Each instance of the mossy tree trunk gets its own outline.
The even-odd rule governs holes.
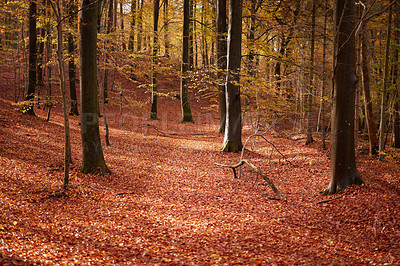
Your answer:
[[[108,173],[109,170],[105,162],[100,138],[98,112],[99,112],[97,70],[97,24],[98,4],[98,0],[82,0],[82,12],[80,24],[80,63],[81,75],[80,79],[81,85],[81,125],[82,147],[83,154],[82,167],[81,171],[84,173]]]

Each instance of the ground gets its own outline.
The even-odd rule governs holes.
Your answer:
[[[107,109],[111,146],[103,146],[106,161],[113,174],[103,176],[82,174],[79,170],[81,154],[79,117],[71,117],[72,153],[71,185],[65,193],[61,193],[63,174],[63,123],[60,105],[52,111],[50,121],[46,122],[47,110],[35,109],[36,117],[18,113],[18,106],[14,105],[13,68],[2,68],[0,78],[0,264],[19,265],[44,264],[117,265],[140,264],[205,265],[216,264],[277,264],[281,265],[308,264],[400,264],[400,189],[399,164],[395,157],[382,162],[359,153],[356,164],[366,184],[348,187],[343,194],[324,197],[319,193],[328,187],[329,179],[329,151],[321,150],[319,141],[305,147],[305,140],[293,140],[280,132],[272,130],[264,136],[286,156],[287,161],[262,138],[248,144],[245,157],[262,170],[272,181],[286,199],[281,201],[266,183],[245,165],[240,178],[234,179],[232,170],[215,164],[237,164],[241,155],[221,152],[223,136],[219,134],[218,113],[213,107],[208,94],[191,93],[191,102],[195,124],[180,124],[180,101],[175,97],[161,97],[159,103],[159,121],[150,120],[149,94],[145,93],[146,87],[140,87],[122,77],[118,77],[118,85],[124,90],[123,105],[124,127],[120,117],[120,95],[112,91]],[[179,81],[160,76],[160,91],[178,91]],[[255,131],[246,123],[243,130],[243,141]],[[101,133],[104,142],[104,124],[102,118]]]

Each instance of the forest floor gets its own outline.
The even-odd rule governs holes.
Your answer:
[[[149,95],[144,89],[120,77],[119,84],[126,92],[123,107],[124,127],[121,123],[118,94],[110,91],[110,101],[107,107],[111,146],[105,146],[103,121],[101,129],[105,159],[113,174],[103,176],[82,174],[79,170],[81,151],[79,117],[71,117],[72,153],[73,163],[70,176],[71,185],[65,194],[60,193],[63,177],[63,123],[60,107],[54,108],[49,122],[46,121],[47,110],[35,108],[36,116],[21,114],[13,103],[14,98],[12,69],[3,69],[0,73],[0,264],[40,265],[45,264],[127,265],[134,264],[210,265],[214,264],[279,265],[308,264],[400,264],[400,175],[399,162],[395,157],[382,162],[364,155],[357,155],[357,167],[366,184],[359,186],[350,186],[341,195],[323,196],[319,195],[329,184],[329,151],[320,150],[320,142],[305,146],[305,140],[293,140],[276,131],[271,131],[265,135],[292,164],[287,161],[264,140],[251,141],[244,156],[262,170],[273,182],[286,199],[281,201],[263,180],[244,165],[241,178],[233,178],[233,170],[215,165],[239,163],[240,154],[226,153],[219,151],[224,137],[218,133],[218,112],[210,107],[210,99],[200,94],[192,94],[192,107],[195,124],[180,124],[179,100],[172,97],[161,97],[159,103],[159,121],[149,120]],[[178,90],[179,81],[164,79],[160,81],[161,91]],[[245,123],[243,140],[255,131]]]

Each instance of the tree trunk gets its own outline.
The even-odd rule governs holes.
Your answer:
[[[167,58],[171,57],[170,56],[170,50],[171,46],[169,34],[169,26],[168,7],[168,0],[164,0],[164,33],[165,31],[164,40],[165,52],[164,56]]]
[[[325,6],[324,27],[323,48],[323,55],[322,70],[323,68],[322,79],[321,98],[320,113],[321,135],[322,149],[324,150],[326,149],[325,138],[325,98],[326,76],[326,57],[327,35],[327,27],[328,13],[327,15],[328,7],[328,0],[325,0]]]
[[[157,109],[157,70],[156,68],[158,60],[157,58],[158,56],[158,31],[159,9],[159,0],[154,0],[154,7],[153,28],[153,51],[152,62],[153,60],[152,69],[152,93],[151,104],[152,102],[151,109],[150,118],[156,120],[158,120]]]
[[[381,110],[380,122],[379,135],[379,159],[382,160],[384,159],[385,141],[385,133],[386,119],[385,115],[386,111],[386,105],[387,90],[389,78],[389,55],[390,51],[391,31],[392,10],[392,6],[390,6],[389,13],[389,17],[388,19],[387,30],[386,46],[385,57],[384,75],[382,95]]]
[[[217,76],[218,96],[219,108],[220,122],[219,133],[223,133],[225,131],[226,113],[226,105],[225,82],[226,77],[225,73],[227,64],[226,65],[227,57],[227,38],[226,40],[227,32],[227,28],[226,5],[226,0],[217,0],[217,16],[216,20],[217,42]]]
[[[79,115],[78,108],[77,98],[76,83],[76,76],[75,53],[76,53],[75,42],[72,33],[68,33],[68,52],[69,56],[68,65],[69,83],[70,95],[70,101],[71,99],[69,115],[77,116]],[[77,20],[77,7],[74,0],[70,0],[68,8],[70,18],[69,19],[69,24],[72,29],[77,29],[76,18]]]
[[[194,66],[194,48],[195,44],[194,39],[194,29],[195,25],[194,20],[194,0],[189,0],[189,69],[192,70],[193,70]]]
[[[141,52],[142,48],[143,28],[143,10],[144,0],[140,0],[140,5],[138,21],[138,25],[137,42],[137,52]]]
[[[136,17],[136,0],[131,0],[131,15],[130,32],[129,41],[128,46],[128,48],[133,54],[134,50],[134,43],[135,35]]]
[[[361,48],[362,80],[362,84],[364,96],[364,106],[367,126],[369,139],[369,151],[370,155],[375,154],[377,150],[378,146],[378,139],[376,133],[376,126],[373,114],[371,97],[370,90],[370,52],[368,30],[367,21],[364,21],[361,26]],[[369,1],[365,1],[365,5],[367,5]]]
[[[69,170],[71,159],[70,131],[68,115],[67,106],[66,92],[67,88],[66,83],[66,72],[64,63],[63,42],[62,18],[60,0],[57,0],[57,2],[50,2],[57,20],[57,54],[59,70],[60,82],[60,86],[62,98],[63,113],[64,121],[64,141],[65,139],[64,148],[64,174],[63,189],[67,189],[69,182]]]
[[[239,86],[240,78],[241,57],[242,27],[242,0],[231,0],[229,6],[229,16],[228,41],[228,50],[226,88],[226,102],[227,110],[224,142],[222,150],[226,152],[237,152],[242,150],[241,129],[242,129],[241,112],[240,89],[240,84]]]
[[[393,140],[392,145],[396,148],[400,148],[400,121],[399,114],[400,110],[399,97],[399,77],[398,79],[399,72],[399,68],[398,61],[399,63],[400,31],[400,0],[397,0],[396,5],[395,11],[394,28],[395,29],[394,36],[395,47],[397,47],[393,52],[393,62],[395,62],[393,66],[393,82],[395,85],[397,97],[395,99],[393,117]]]
[[[37,29],[36,24],[37,18],[36,20],[37,14],[37,4],[35,0],[30,0],[29,9],[29,67],[28,86],[26,95],[24,100],[30,102],[24,105],[21,111],[31,115],[35,115],[33,107],[34,107],[34,97],[36,88],[37,78]]]
[[[314,141],[312,137],[312,107],[313,99],[312,94],[313,96],[314,80],[314,65],[315,43],[315,31],[316,9],[316,2],[317,1],[313,0],[312,5],[312,28],[311,41],[310,62],[311,66],[309,80],[309,89],[307,97],[308,99],[307,122],[307,134],[306,145],[311,143]]]
[[[181,78],[180,93],[182,112],[182,117],[181,122],[184,123],[189,123],[187,122],[193,123],[193,119],[189,101],[188,82],[188,74],[190,62],[189,59],[189,53],[190,47],[189,43],[190,7],[189,9],[190,1],[188,0],[184,0],[184,9],[183,32],[182,55]]]
[[[81,171],[84,173],[106,173],[110,172],[105,162],[100,138],[98,112],[99,114],[98,90],[97,69],[97,24],[98,0],[83,0],[82,5],[82,11],[80,25],[80,63],[81,75],[80,79],[81,85],[81,126],[82,144],[83,158]]]
[[[328,187],[324,194],[332,194],[342,192],[348,185],[355,184],[359,184],[363,182],[356,167],[354,140],[355,90],[357,81],[356,72],[355,33],[355,0],[336,0],[335,4],[334,53],[333,100],[331,144],[331,167],[330,182]]]

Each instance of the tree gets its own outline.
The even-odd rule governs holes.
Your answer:
[[[370,63],[371,56],[370,55],[370,50],[368,28],[368,20],[362,21],[360,34],[361,40],[361,63],[362,73],[361,77],[364,96],[364,106],[369,139],[369,155],[375,154],[378,146],[378,141],[376,133],[376,125],[374,119],[370,89],[370,74],[371,70]],[[365,0],[363,8],[365,13],[368,5],[368,0]]]
[[[29,66],[28,86],[26,95],[25,97],[25,101],[29,101],[29,103],[24,105],[21,111],[31,115],[35,115],[33,107],[34,106],[33,101],[35,93],[36,88],[37,76],[37,28],[36,24],[37,20],[37,0],[30,0],[29,7]]]
[[[331,167],[330,182],[328,187],[324,194],[333,194],[342,192],[348,185],[355,184],[360,184],[363,182],[356,167],[354,139],[355,94],[357,80],[356,71],[355,36],[355,0],[336,0],[335,4],[334,53],[333,92],[332,128],[331,139]]]
[[[60,0],[58,0],[55,2],[49,0],[52,6],[55,15],[57,19],[57,53],[59,70],[60,82],[60,87],[61,91],[63,108],[64,122],[64,136],[65,140],[64,145],[64,177],[63,188],[67,189],[69,182],[69,167],[71,160],[70,130],[69,126],[69,122],[67,109],[66,90],[66,74],[64,62],[63,43],[62,13],[61,9]]]
[[[153,54],[152,58],[153,62],[152,67],[152,93],[151,104],[152,102],[151,109],[150,118],[156,120],[158,120],[157,111],[157,69],[156,71],[158,52],[158,29],[159,11],[160,7],[159,2],[159,0],[155,0],[154,2],[153,29]]]
[[[231,0],[229,4],[229,16],[228,39],[227,67],[226,90],[226,107],[227,111],[226,116],[226,121],[224,141],[222,150],[226,152],[237,152],[242,150],[241,129],[242,129],[241,112],[240,89],[240,84],[239,86],[240,78],[241,57],[242,27],[242,0]]]
[[[68,52],[69,56],[68,65],[69,85],[70,93],[70,108],[69,115],[79,116],[78,107],[77,97],[76,84],[76,73],[75,56],[76,50],[74,37],[72,32],[78,27],[76,22],[77,18],[77,6],[74,0],[70,0],[68,4],[69,20],[70,31],[67,38],[68,40]]]
[[[311,143],[313,142],[312,133],[312,109],[313,99],[312,94],[313,96],[314,81],[314,77],[315,45],[315,27],[316,21],[315,23],[316,17],[316,1],[314,0],[312,2],[312,29],[311,36],[310,61],[311,65],[309,81],[309,91],[307,96],[308,100],[307,121],[307,134],[306,145]]]
[[[182,112],[182,116],[181,123],[193,123],[193,119],[189,101],[188,82],[188,73],[190,65],[189,56],[189,49],[190,51],[189,42],[189,33],[190,15],[190,11],[189,7],[190,1],[188,0],[184,0],[184,10],[183,29],[182,52],[181,78],[180,90],[181,106]]]
[[[131,0],[131,13],[130,30],[129,41],[128,45],[128,49],[132,52],[134,52],[134,43],[135,35],[136,17],[136,0]]]
[[[385,55],[385,61],[384,70],[383,85],[382,92],[381,111],[380,121],[379,136],[379,159],[382,160],[384,159],[385,139],[385,132],[386,120],[385,116],[386,110],[386,105],[387,90],[389,79],[389,55],[390,51],[391,33],[392,10],[392,6],[390,6],[389,10],[389,14],[387,28],[386,44]]]
[[[163,11],[164,17],[164,41],[165,53],[165,57],[168,58],[170,57],[170,51],[171,45],[170,41],[169,24],[169,17],[168,7],[169,3],[168,0],[164,0],[164,7]]]
[[[80,23],[80,65],[81,75],[80,79],[81,85],[81,128],[82,144],[83,158],[81,171],[84,173],[106,173],[110,172],[105,162],[100,138],[98,112],[99,113],[97,70],[97,18],[99,5],[97,0],[83,0],[81,7],[82,11]]]
[[[393,83],[395,84],[396,92],[397,97],[395,99],[393,117],[393,141],[392,145],[396,148],[400,148],[400,118],[399,114],[400,110],[399,97],[400,99],[399,84],[399,60],[400,38],[400,0],[397,0],[395,8],[394,29],[394,38],[395,48],[393,54],[393,59],[394,63],[393,68]]]
[[[218,96],[219,108],[220,122],[219,133],[223,133],[225,129],[226,113],[226,107],[225,84],[225,79],[226,77],[224,71],[226,70],[227,50],[227,27],[226,4],[226,0],[217,0],[217,14],[216,18],[217,44],[217,59],[216,63],[217,67],[217,76]]]

